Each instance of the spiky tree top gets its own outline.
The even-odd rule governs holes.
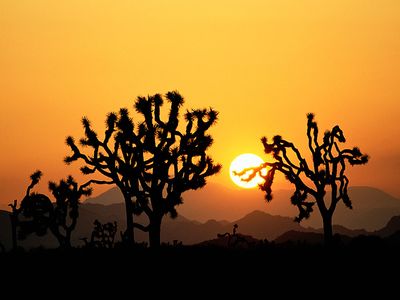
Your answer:
[[[312,162],[308,163],[304,156],[300,152],[293,143],[285,140],[279,135],[273,137],[272,142],[268,142],[266,136],[261,139],[266,154],[271,154],[275,161],[273,162],[266,162],[259,167],[254,169],[250,176],[245,180],[250,180],[258,174],[266,180],[260,185],[260,189],[266,192],[266,201],[272,200],[272,189],[271,189],[276,171],[283,173],[288,180],[295,185],[295,191],[291,198],[291,203],[299,208],[299,214],[295,221],[299,222],[303,219],[309,217],[316,202],[322,214],[327,213],[332,214],[335,209],[338,202],[342,201],[347,207],[352,208],[352,205],[348,195],[348,185],[349,181],[345,173],[347,162],[351,165],[360,165],[368,162],[368,155],[362,154],[359,148],[355,147],[351,149],[347,148],[341,149],[339,145],[346,142],[343,132],[339,126],[334,126],[331,131],[326,131],[321,142],[319,139],[318,126],[314,119],[314,114],[311,113],[307,115],[307,129],[308,147],[312,155]],[[325,186],[330,186],[332,190],[332,196],[330,205],[326,204],[323,199],[326,193]],[[269,170],[266,174],[260,171],[266,168]],[[246,174],[247,170],[238,173],[238,175]],[[312,195],[314,199],[309,199],[307,195]]]
[[[79,141],[81,146],[90,147],[92,151],[90,155],[84,154],[78,147],[72,137],[67,137],[67,143],[74,153],[65,159],[66,163],[81,159],[87,164],[81,169],[83,173],[88,174],[99,172],[112,180],[106,183],[112,182],[121,188],[122,192],[134,197],[133,209],[136,214],[143,212],[151,216],[155,212],[163,214],[169,213],[176,217],[175,205],[181,204],[181,194],[187,190],[203,187],[206,183],[206,178],[218,172],[222,166],[213,163],[213,161],[206,153],[213,141],[212,137],[206,131],[217,122],[218,113],[212,109],[186,111],[185,117],[185,125],[182,129],[178,128],[179,120],[179,112],[184,102],[183,97],[177,92],[169,92],[164,96],[169,105],[169,113],[166,120],[162,120],[161,109],[165,101],[160,94],[146,97],[138,97],[133,107],[142,119],[135,124],[129,113],[128,109],[123,108],[117,113],[110,113],[107,118],[104,138],[100,140],[93,130],[88,119],[84,118],[82,122],[85,130],[85,137]]]
[[[26,193],[19,206],[16,199],[13,203],[9,205],[12,209],[12,214],[13,230],[16,230],[19,225],[18,238],[22,239],[26,238],[29,234],[34,233],[40,236],[45,235],[52,218],[53,208],[51,201],[46,195],[38,193],[32,192],[32,190],[39,182],[42,176],[42,171],[36,171],[30,176],[31,182],[27,188]],[[24,221],[17,220],[21,212],[24,217]]]
[[[53,226],[61,226],[64,230],[68,230],[76,225],[76,220],[79,215],[78,205],[79,207],[79,201],[82,196],[91,196],[92,189],[87,187],[88,183],[79,187],[77,183],[72,176],[68,176],[64,181],[64,179],[60,180],[58,184],[55,182],[49,182],[49,189],[52,193],[56,200],[54,211],[54,217]],[[72,221],[70,225],[68,225],[67,220],[68,215]]]
[[[50,218],[49,214],[53,213],[52,212],[52,205],[50,199],[46,195],[37,193],[32,191],[33,187],[38,184],[43,174],[39,169],[33,173],[30,177],[31,178],[31,182],[27,189],[25,196],[21,202],[19,210],[21,211],[26,218],[39,218],[42,216],[48,215],[46,217]],[[41,223],[40,219],[38,222]]]

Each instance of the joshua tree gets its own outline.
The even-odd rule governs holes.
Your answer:
[[[330,244],[332,240],[332,217],[337,205],[341,200],[351,210],[352,204],[348,195],[348,185],[349,181],[345,173],[347,162],[351,165],[359,165],[368,163],[368,156],[361,153],[360,149],[356,147],[349,149],[340,149],[339,144],[346,141],[342,131],[339,126],[333,127],[331,131],[326,131],[321,143],[318,139],[318,127],[314,119],[314,115],[310,113],[307,117],[307,127],[308,147],[311,153],[312,160],[309,164],[292,142],[284,140],[280,135],[274,137],[270,144],[265,136],[261,140],[266,154],[272,154],[275,162],[266,162],[260,166],[253,169],[250,175],[246,180],[251,180],[257,173],[266,180],[260,185],[260,189],[265,192],[267,201],[272,200],[272,192],[271,188],[276,171],[283,173],[288,180],[295,185],[295,191],[291,198],[291,203],[299,208],[299,214],[295,220],[299,222],[305,218],[309,217],[316,203],[323,221],[324,235],[325,244]],[[244,175],[248,170],[243,170],[236,175]],[[307,195],[311,195],[315,199],[309,199]],[[330,197],[326,197],[326,192],[330,193]],[[267,167],[267,172],[261,172]]]
[[[59,242],[61,248],[71,248],[71,232],[75,229],[79,215],[79,201],[82,196],[89,196],[92,192],[91,188],[86,187],[91,183],[89,182],[79,187],[71,175],[65,180],[60,180],[59,184],[53,182],[49,182],[49,188],[56,200],[53,212],[52,221],[50,225],[50,229]]]
[[[18,208],[18,200],[14,200],[13,204],[8,205],[13,209],[10,214],[12,233],[12,241],[14,251],[17,247],[17,239],[25,239],[29,234],[34,233],[40,236],[42,236],[46,234],[48,228],[52,218],[53,208],[52,204],[49,198],[45,195],[32,192],[31,191],[34,186],[39,183],[42,173],[41,171],[36,171],[30,176],[31,182],[27,189],[26,193]],[[19,227],[19,231],[17,233],[17,227]],[[21,213],[23,218],[20,218]]]
[[[49,182],[49,187],[56,199],[54,205],[46,195],[32,192],[33,187],[39,183],[42,175],[42,171],[36,171],[31,176],[31,183],[28,187],[25,195],[19,206],[17,200],[14,200],[13,204],[8,205],[13,209],[10,214],[12,233],[13,249],[17,249],[17,239],[24,239],[30,234],[35,233],[39,236],[43,236],[47,233],[47,229],[50,229],[60,243],[60,247],[66,248],[71,246],[70,241],[72,231],[75,229],[79,215],[78,210],[79,200],[82,195],[90,195],[91,191],[87,186],[96,181],[90,181],[79,187],[70,175],[65,181],[62,179],[58,185],[53,182]],[[71,220],[69,225],[67,220],[68,215]]]
[[[207,132],[210,127],[216,123],[218,113],[212,109],[197,110],[187,111],[185,115],[185,127],[179,128],[179,111],[184,102],[182,96],[176,92],[168,92],[165,97],[169,101],[170,108],[167,120],[163,121],[161,117],[161,109],[164,101],[162,96],[158,94],[146,97],[138,97],[134,106],[137,113],[143,118],[136,127],[127,109],[121,108],[118,114],[110,113],[107,118],[104,138],[100,140],[86,117],[82,121],[85,131],[85,138],[80,140],[81,146],[90,146],[92,155],[87,155],[80,150],[72,137],[67,137],[67,143],[74,153],[65,159],[66,163],[81,159],[87,164],[81,169],[84,174],[99,172],[110,180],[97,183],[115,183],[124,195],[127,220],[127,231],[124,235],[131,244],[134,240],[133,227],[149,232],[150,246],[160,246],[160,229],[163,216],[168,213],[175,218],[177,214],[175,207],[183,202],[181,196],[186,190],[201,188],[206,184],[206,178],[219,172],[221,166],[217,164],[206,154],[213,141],[212,137]],[[148,217],[150,223],[146,226],[133,222],[133,214],[140,215],[143,211]]]
[[[237,233],[238,227],[238,225],[234,223],[232,233],[226,232],[223,234],[217,234],[218,239],[219,238],[223,238],[227,237],[227,246],[230,247],[243,246],[249,246],[249,242],[247,241],[245,237]]]

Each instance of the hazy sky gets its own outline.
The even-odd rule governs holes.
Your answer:
[[[213,107],[220,112],[220,120],[212,132],[216,141],[212,151],[214,158],[225,166],[224,171],[211,180],[232,186],[228,175],[229,163],[238,153],[251,152],[262,155],[261,136],[279,134],[304,146],[306,113],[315,112],[322,131],[339,123],[351,146],[357,145],[372,156],[369,164],[350,171],[351,184],[376,186],[400,198],[400,128],[398,124],[400,108],[400,0],[273,1],[263,0],[217,0],[189,1],[185,0],[107,1],[0,0],[0,120],[1,136],[0,159],[0,207],[23,195],[30,174],[36,169],[41,169],[45,175],[39,189],[45,192],[48,180],[57,180],[69,174],[78,175],[78,165],[65,166],[61,160],[69,152],[64,142],[66,135],[82,136],[80,118],[86,114],[101,133],[106,113],[122,107],[131,107],[136,96],[178,90],[186,98],[186,108]]]

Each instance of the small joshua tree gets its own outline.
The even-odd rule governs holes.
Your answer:
[[[185,123],[181,131],[178,127],[180,121],[179,112],[184,102],[182,96],[176,92],[168,92],[165,97],[171,106],[167,120],[162,120],[161,111],[164,101],[163,97],[158,94],[147,97],[138,97],[134,106],[137,112],[142,118],[136,127],[126,108],[120,109],[119,114],[109,113],[106,123],[107,128],[103,139],[99,139],[87,118],[82,119],[86,137],[80,140],[80,144],[91,148],[90,155],[83,153],[78,147],[72,137],[67,137],[67,142],[74,154],[65,159],[66,163],[81,159],[87,164],[81,169],[83,173],[88,174],[97,172],[110,179],[99,183],[116,184],[124,195],[127,220],[127,230],[123,236],[132,244],[134,240],[133,227],[149,232],[150,246],[155,247],[160,246],[160,234],[161,222],[164,215],[169,213],[172,217],[176,217],[177,213],[175,207],[182,203],[181,194],[188,190],[202,188],[206,183],[206,178],[219,172],[221,166],[217,164],[207,155],[207,151],[212,144],[213,139],[207,132],[211,126],[216,123],[218,113],[212,109],[187,111],[184,117]],[[149,217],[149,225],[136,224],[133,220],[133,214],[140,215],[143,211]]]
[[[14,251],[17,247],[17,239],[25,239],[30,233],[35,233],[39,236],[42,236],[46,234],[52,218],[53,208],[51,201],[47,196],[42,194],[31,192],[34,186],[38,184],[42,175],[42,171],[36,171],[30,176],[31,182],[26,191],[26,193],[19,206],[16,199],[10,206],[12,210],[10,215],[12,234],[12,242]]]
[[[49,188],[56,200],[54,208],[52,221],[50,226],[50,230],[57,239],[61,248],[71,248],[71,234],[76,227],[79,214],[79,201],[82,196],[87,196],[91,195],[92,189],[87,187],[88,183],[79,187],[77,183],[71,175],[65,180],[61,180],[58,184],[54,182],[49,182]]]
[[[78,211],[79,199],[84,195],[90,195],[91,189],[87,187],[92,183],[97,181],[92,180],[79,187],[70,175],[66,180],[61,180],[59,184],[52,182],[49,183],[49,188],[52,192],[57,202],[53,203],[46,195],[32,192],[33,187],[39,183],[42,175],[42,171],[36,171],[31,176],[31,183],[28,187],[25,195],[19,206],[17,200],[9,205],[12,209],[10,215],[12,234],[13,249],[17,249],[17,239],[21,240],[34,233],[40,236],[46,235],[48,228],[54,234],[62,248],[67,248],[71,247],[70,239],[72,231],[75,229],[79,215]],[[70,222],[67,221],[69,216]]]
[[[311,153],[312,160],[309,164],[292,142],[284,140],[280,135],[274,137],[270,144],[265,136],[261,139],[266,154],[272,154],[275,162],[266,162],[260,166],[253,169],[250,175],[246,180],[250,180],[258,174],[266,180],[260,186],[261,191],[266,192],[266,201],[272,201],[272,185],[276,171],[283,173],[290,182],[295,185],[295,191],[291,199],[292,204],[298,207],[299,215],[295,218],[298,222],[309,217],[316,203],[323,221],[325,244],[330,244],[332,240],[332,217],[337,205],[341,200],[351,210],[352,204],[348,195],[348,178],[345,174],[347,162],[352,166],[366,164],[369,156],[361,153],[360,149],[356,147],[349,149],[342,149],[338,146],[346,141],[342,131],[338,125],[325,132],[323,139],[319,141],[317,124],[314,120],[314,115],[310,113],[307,117],[307,129],[308,147]],[[237,173],[237,175],[245,175],[248,169]],[[329,201],[326,195],[328,191],[330,194]],[[308,199],[309,194],[314,199]],[[261,171],[268,169],[267,173]]]

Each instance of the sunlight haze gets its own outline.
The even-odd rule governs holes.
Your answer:
[[[48,0],[16,1],[1,0],[0,5],[0,95],[1,103],[0,208],[4,209],[8,203],[23,196],[30,174],[38,168],[45,174],[38,190],[47,192],[47,182],[72,174],[81,182],[86,179],[79,172],[79,162],[66,167],[62,160],[70,151],[65,144],[65,137],[71,135],[78,139],[82,136],[81,117],[88,116],[99,135],[103,135],[106,114],[125,106],[133,112],[133,102],[136,97],[177,90],[185,97],[185,109],[211,107],[219,111],[219,122],[210,131],[216,141],[211,149],[214,160],[224,166],[222,172],[209,181],[233,187],[229,174],[229,165],[234,158],[243,153],[253,153],[266,160],[260,138],[279,134],[303,148],[306,144],[306,113],[314,111],[321,133],[337,124],[343,129],[349,147],[358,146],[372,157],[368,165],[349,170],[350,184],[376,187],[400,198],[400,128],[399,124],[400,76],[400,0],[280,1],[255,0],[237,1],[185,1],[181,0],[115,1],[52,1]],[[95,188],[95,195],[110,187]],[[276,183],[279,188],[286,186],[282,179]]]

